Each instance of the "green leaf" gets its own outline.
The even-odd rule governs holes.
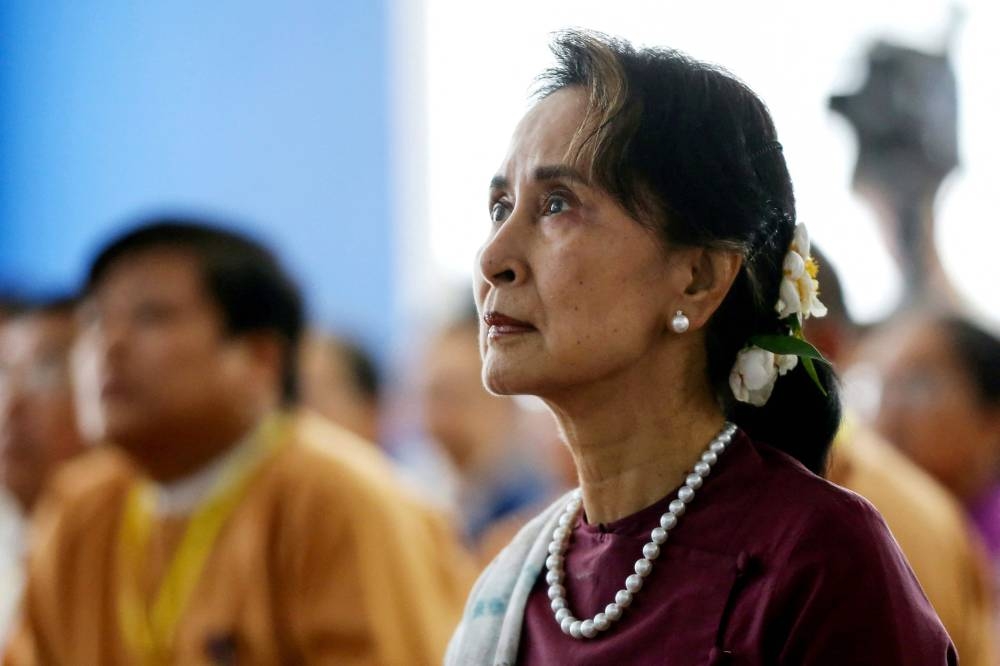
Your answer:
[[[794,336],[784,335],[756,335],[749,338],[749,343],[760,348],[777,354],[798,356],[805,361],[814,359],[829,364],[817,349],[807,342]]]
[[[818,377],[812,358],[808,357],[802,357],[801,360],[803,366],[807,373],[824,396],[829,395],[822,385]]]

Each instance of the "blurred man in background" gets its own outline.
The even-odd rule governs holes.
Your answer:
[[[361,346],[343,338],[314,329],[305,337],[302,347],[300,361],[300,371],[303,405],[310,408],[331,421],[353,432],[371,443],[379,443],[380,377],[374,360]]]
[[[389,467],[371,446],[320,418],[296,413],[296,363],[303,316],[298,291],[269,252],[247,238],[195,222],[164,220],[138,228],[108,245],[91,266],[81,310],[80,348],[95,359],[103,439],[112,443],[74,461],[58,476],[33,548],[22,623],[7,652],[6,664],[268,663],[437,664],[461,610],[466,590],[465,562],[444,522],[402,491]]]
[[[856,492],[872,502],[886,521],[957,648],[963,665],[992,666],[996,664],[996,640],[991,623],[993,610],[987,566],[979,543],[954,497],[933,478],[894,448],[848,410],[833,447],[827,476],[831,481]],[[824,303],[828,309],[827,317],[807,320],[806,335],[826,357],[838,366],[851,357],[861,336],[846,307],[839,279],[832,266],[814,245],[813,254],[821,264]],[[849,379],[844,393],[850,398]]]
[[[424,390],[424,423],[428,434],[444,450],[459,475],[457,504],[467,541],[489,562],[498,545],[505,545],[515,528],[534,513],[555,489],[547,462],[549,442],[541,441],[539,433],[528,427],[521,406],[512,398],[492,395],[482,386],[478,315],[473,310],[440,331],[431,342],[426,353],[423,372]],[[498,529],[503,533],[497,538],[493,532]]]
[[[300,356],[301,401],[303,406],[359,436],[390,458],[398,479],[412,492],[418,494],[423,501],[454,518],[454,479],[450,469],[435,449],[429,449],[424,442],[412,440],[403,445],[394,445],[383,440],[383,408],[393,417],[408,416],[412,406],[410,402],[393,405],[384,405],[380,375],[375,361],[363,347],[349,340],[314,329],[305,337]],[[413,392],[404,392],[405,396],[410,397]]]
[[[26,538],[25,531],[44,487],[60,465],[83,450],[84,442],[77,424],[70,378],[70,353],[76,330],[73,301],[67,299],[31,305],[11,314],[0,326],[0,478],[6,499],[0,531],[0,643],[6,634],[21,594]]]

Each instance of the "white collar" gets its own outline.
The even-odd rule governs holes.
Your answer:
[[[190,515],[209,496],[224,473],[253,446],[254,437],[250,434],[187,476],[167,483],[151,483],[154,502],[154,513],[161,517],[173,517]]]

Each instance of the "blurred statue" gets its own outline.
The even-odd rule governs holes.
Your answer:
[[[939,53],[928,53],[880,41],[868,52],[868,77],[859,90],[850,94],[831,96],[830,107],[849,121],[858,136],[859,151],[853,179],[854,189],[874,206],[890,251],[900,267],[904,285],[903,308],[922,304],[955,302],[956,298],[942,267],[935,247],[933,205],[942,182],[958,165],[958,104],[955,74],[946,47]]]

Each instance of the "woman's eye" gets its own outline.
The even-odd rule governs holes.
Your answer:
[[[508,207],[501,202],[497,202],[492,205],[490,213],[491,215],[491,220],[495,223],[500,223],[506,220],[510,213]]]
[[[569,202],[563,197],[558,195],[554,195],[549,197],[546,203],[544,213],[547,215],[555,215],[564,212],[569,206]]]

